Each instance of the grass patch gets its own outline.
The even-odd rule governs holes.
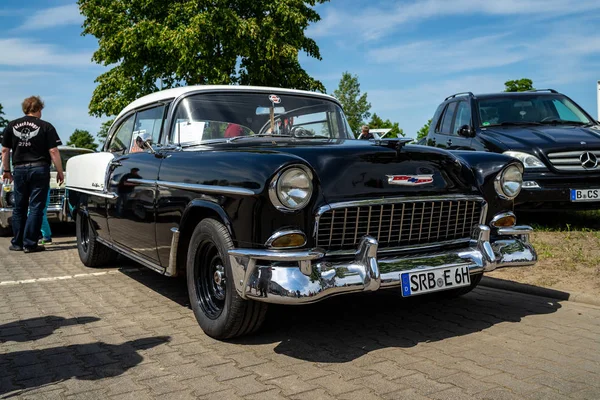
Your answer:
[[[526,212],[517,210],[516,214],[519,224],[531,225],[536,231],[549,232],[557,231],[560,232],[570,232],[574,231],[589,232],[600,238],[600,210],[582,211],[546,212]]]

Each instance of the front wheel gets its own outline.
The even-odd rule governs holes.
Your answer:
[[[93,229],[92,222],[88,216],[80,212],[76,221],[76,230],[77,246],[80,259],[85,266],[90,267],[98,267],[109,263],[117,259],[118,254],[114,251],[103,245],[97,241],[97,235],[95,230]]]
[[[191,306],[199,324],[206,334],[216,339],[226,339],[252,333],[259,329],[264,321],[267,309],[267,304],[243,299],[239,296],[234,286],[232,271],[227,251],[233,248],[233,242],[225,226],[221,223],[213,219],[205,219],[200,222],[193,232],[188,250],[186,271],[187,275],[187,283]]]

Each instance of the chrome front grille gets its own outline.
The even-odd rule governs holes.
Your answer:
[[[65,194],[65,189],[50,189],[50,205],[62,205],[63,198]]]
[[[549,161],[557,170],[568,171],[594,171],[600,169],[599,167],[591,168],[584,168],[582,164],[581,157],[584,154],[588,152],[592,154],[600,161],[600,150],[578,150],[580,151],[557,152],[548,154]]]
[[[337,204],[320,212],[316,228],[316,245],[328,251],[355,250],[361,238],[367,234],[379,240],[379,249],[387,249],[418,245],[428,245],[470,238],[472,227],[482,222],[484,216],[484,200],[479,198],[446,199],[442,198],[428,199],[416,200],[400,199],[383,201],[379,204],[371,202],[361,202]]]

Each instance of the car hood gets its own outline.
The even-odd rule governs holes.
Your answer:
[[[300,140],[252,141],[248,140],[246,144],[241,141],[213,147],[217,150],[225,150],[229,153],[237,153],[237,161],[245,159],[248,152],[255,155],[251,158],[255,170],[270,163],[273,173],[285,165],[298,164],[307,164],[314,171],[322,193],[327,202],[333,202],[389,196],[402,196],[406,195],[423,196],[450,194],[478,194],[476,180],[470,167],[464,160],[446,151],[428,147],[408,145],[398,151],[392,146],[379,145],[372,141],[344,140]],[[421,183],[416,179],[424,179]]]
[[[555,126],[549,125],[547,126],[529,126],[485,128],[481,133],[484,138],[489,138],[502,144],[506,150],[524,150],[531,151],[532,148],[538,148],[545,152],[575,148],[580,149],[583,144],[591,147],[600,148],[600,126],[593,127],[589,128],[576,126],[567,126],[563,125]]]

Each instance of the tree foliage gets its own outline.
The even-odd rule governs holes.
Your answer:
[[[4,128],[8,125],[9,121],[7,119],[3,118],[3,114],[4,116],[5,114],[3,110],[3,107],[0,103],[0,128]],[[1,132],[0,134],[1,136]]]
[[[97,133],[96,136],[98,139],[101,145],[106,141],[110,128],[112,125],[114,121],[114,119],[110,119],[102,123],[100,129]]]
[[[417,131],[417,136],[415,140],[418,141],[423,138],[427,136],[429,131],[432,120],[433,119],[429,119],[425,125]]]
[[[370,129],[386,129],[391,128],[391,131],[384,138],[396,138],[401,136],[405,136],[403,130],[399,126],[399,122],[392,122],[388,119],[384,121],[383,119],[379,117],[375,112],[372,116],[368,124]]]
[[[515,80],[510,80],[505,83],[505,92],[521,92],[530,90],[534,90],[533,83],[532,79],[525,78]]]
[[[355,133],[359,131],[360,127],[371,115],[369,111],[372,105],[367,100],[367,92],[361,95],[360,86],[357,75],[352,75],[348,72],[344,72],[337,88],[333,94],[341,103],[349,124],[353,132]]]
[[[72,145],[76,147],[83,148],[91,149],[96,151],[97,145],[94,141],[94,137],[86,130],[76,129],[70,137],[67,143],[70,147]]]
[[[301,66],[298,59],[299,52],[303,51],[310,57],[321,59],[319,49],[315,41],[305,36],[304,32],[309,24],[321,19],[313,7],[329,0],[147,0],[77,0],[84,18],[83,34],[96,36],[99,46],[92,59],[99,64],[113,67],[96,79],[98,85],[93,94],[89,108],[92,115],[115,115],[132,100],[162,88],[201,84],[234,84],[270,86],[325,91],[321,82],[312,78]]]

